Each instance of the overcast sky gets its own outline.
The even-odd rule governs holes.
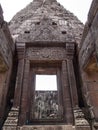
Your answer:
[[[92,0],[56,0],[59,2],[68,10],[72,12],[84,23],[85,23],[87,19],[87,15],[91,4]],[[4,12],[4,16],[5,20],[9,22],[14,15],[28,4],[33,0],[0,0],[0,2],[2,6]]]

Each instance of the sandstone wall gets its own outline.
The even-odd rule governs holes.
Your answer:
[[[82,46],[81,47],[79,55],[79,59],[80,69],[82,77],[83,83],[83,91],[84,99],[85,99],[91,115],[91,120],[96,121],[97,123],[98,119],[98,2],[97,0],[93,0],[90,10],[88,14],[88,19],[84,29],[83,35],[81,43]]]
[[[14,44],[9,31],[7,24],[4,20],[3,17],[3,12],[1,6],[0,7],[0,120],[2,123],[2,117],[4,116],[5,112],[6,105],[7,101],[7,96],[9,88],[10,77],[11,75],[13,58],[14,50]]]

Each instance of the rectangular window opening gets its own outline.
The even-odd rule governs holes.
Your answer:
[[[34,111],[33,116],[36,121],[37,119],[44,120],[52,120],[61,118],[59,111],[58,98],[57,82],[57,75],[46,75],[42,74],[40,75],[36,74],[35,90],[34,105]]]
[[[36,75],[35,89],[37,91],[57,91],[57,76],[55,75]]]

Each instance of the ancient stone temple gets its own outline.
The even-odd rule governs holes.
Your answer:
[[[33,0],[27,7],[23,9],[15,15],[8,25],[3,18],[3,11],[0,5],[0,124],[1,130],[49,130],[47,129],[54,130],[58,129],[65,130],[97,130],[98,128],[98,86],[98,49],[97,45],[98,39],[98,4],[97,0],[93,0],[88,16],[88,20],[85,26],[79,21],[77,17],[67,10],[55,0]],[[52,82],[47,81],[46,87],[40,84],[41,89],[37,89],[38,80],[42,75],[44,83],[46,79],[45,77],[46,75],[48,79],[53,78]],[[56,89],[53,88],[53,82],[56,84]],[[48,85],[50,89],[46,89]]]

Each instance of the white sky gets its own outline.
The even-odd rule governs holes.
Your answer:
[[[87,15],[91,4],[92,0],[56,0],[59,2],[68,10],[72,12],[84,23],[85,23],[87,19]],[[14,15],[28,4],[33,0],[0,0],[0,2],[2,6],[4,12],[4,16],[5,20],[9,22]]]
[[[36,83],[35,87],[36,85],[36,90],[41,90],[43,91],[52,90],[50,91],[55,90],[53,91],[57,90],[57,80],[56,75],[36,75]]]

